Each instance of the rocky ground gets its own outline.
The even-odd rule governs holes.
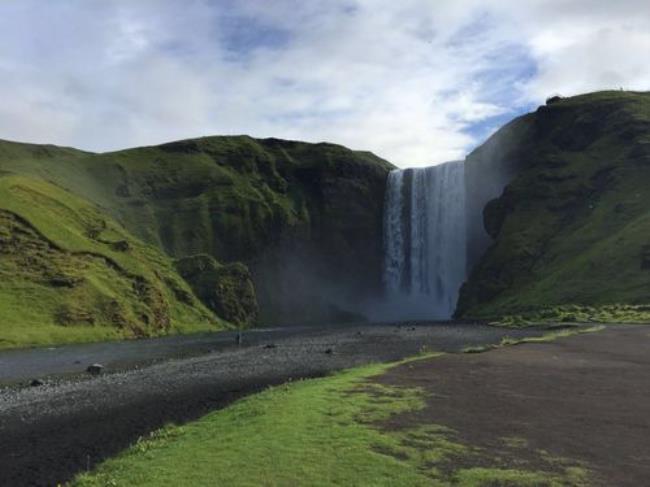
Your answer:
[[[5,352],[0,354],[0,379],[5,385],[0,391],[0,485],[55,485],[115,454],[145,434],[167,423],[188,421],[229,403],[242,396],[285,381],[325,375],[333,371],[377,361],[393,361],[425,351],[459,351],[466,347],[498,343],[506,336],[516,338],[542,334],[540,329],[511,330],[473,324],[406,323],[310,328],[285,328],[245,333],[241,345],[236,345],[236,334],[217,334],[122,343],[63,347],[47,350]],[[100,376],[79,375],[90,363],[103,361],[104,371]],[[46,377],[42,386],[28,386],[32,379]]]

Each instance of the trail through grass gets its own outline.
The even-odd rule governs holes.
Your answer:
[[[79,487],[102,486],[200,486],[207,485],[242,486],[323,486],[327,485],[362,486],[424,486],[439,485],[486,486],[490,485],[553,486],[585,485],[586,471],[575,466],[550,472],[501,468],[497,463],[491,464],[481,450],[458,441],[456,432],[440,425],[430,424],[407,430],[389,431],[378,424],[396,414],[423,409],[427,397],[421,389],[386,386],[374,383],[370,380],[394,365],[370,365],[326,378],[290,383],[242,400],[230,407],[210,414],[200,420],[184,426],[169,426],[141,440],[117,457],[102,464],[93,472],[80,475],[71,485]],[[435,353],[425,357],[435,360]]]

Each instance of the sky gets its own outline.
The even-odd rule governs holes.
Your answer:
[[[650,1],[644,0],[95,0],[0,0],[0,139],[62,145],[95,151],[107,151],[208,135],[244,134],[319,142],[326,141],[373,152],[401,167],[425,166],[462,158],[510,118],[534,109],[552,94],[570,95],[602,89],[650,90]]]

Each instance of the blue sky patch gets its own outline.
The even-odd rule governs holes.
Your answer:
[[[261,48],[268,49],[280,49],[285,47],[289,44],[291,37],[290,32],[275,26],[263,23],[261,20],[246,16],[239,15],[233,12],[226,15],[221,18],[219,24],[219,39],[223,48],[235,59],[247,56],[254,51]]]

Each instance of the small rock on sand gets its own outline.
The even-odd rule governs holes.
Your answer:
[[[102,373],[104,366],[100,364],[96,363],[88,366],[86,370],[89,374],[94,375],[99,375]]]

